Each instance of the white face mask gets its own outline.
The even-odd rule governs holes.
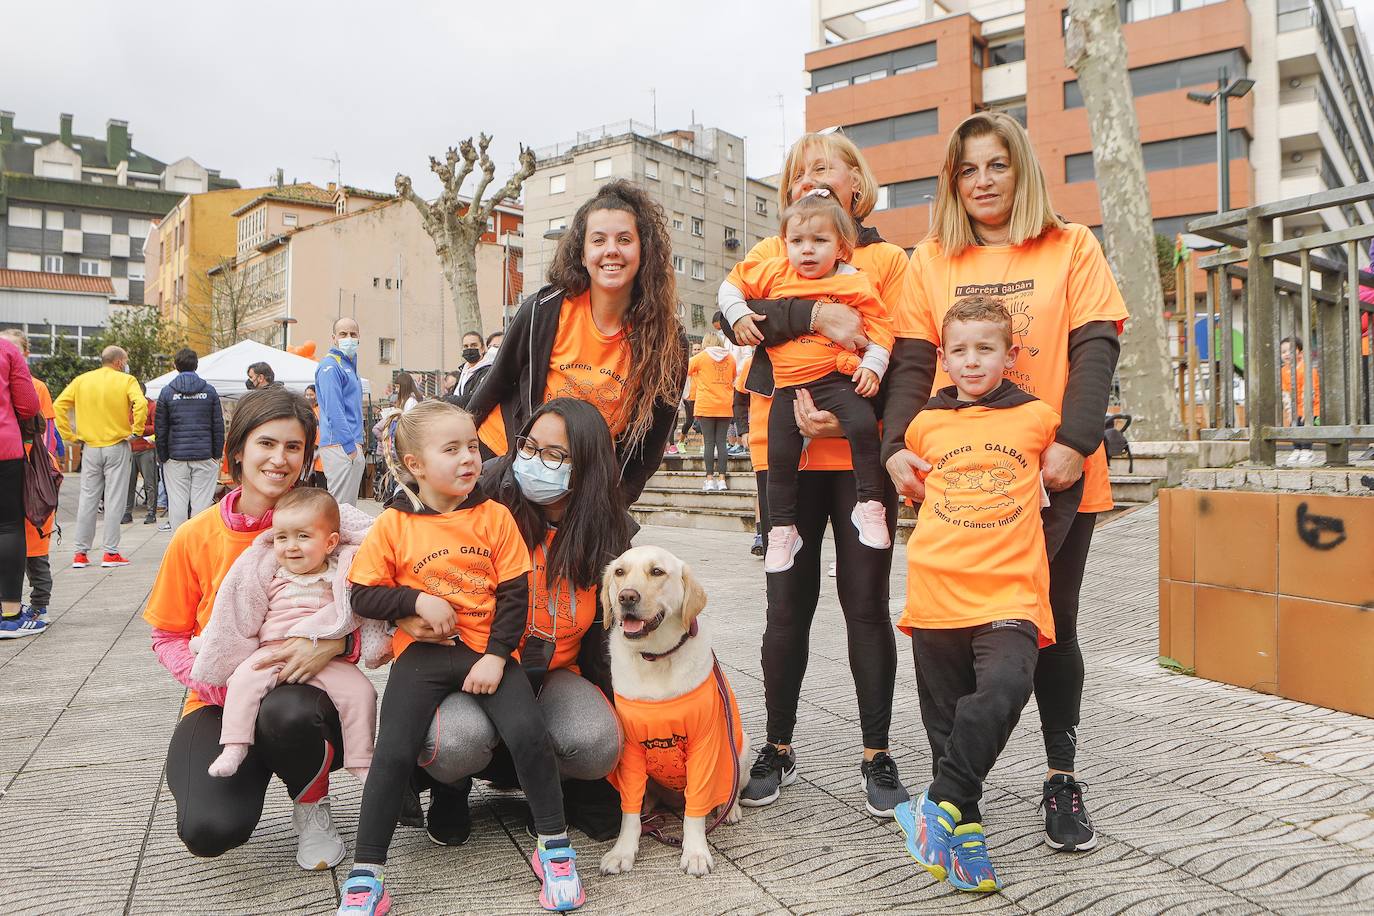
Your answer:
[[[357,353],[360,341],[356,338],[344,338],[337,341],[337,348],[346,356],[350,358],[355,357]]]
[[[558,469],[549,469],[537,456],[527,457],[523,455],[517,455],[513,464],[514,475],[518,485],[525,496],[533,502],[540,505],[548,505],[562,498],[569,492],[570,478],[572,467],[566,460]]]

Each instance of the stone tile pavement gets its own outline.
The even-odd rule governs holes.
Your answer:
[[[1029,708],[987,787],[986,820],[1005,892],[976,900],[935,884],[905,856],[897,828],[862,814],[857,765],[859,741],[842,619],[829,582],[817,617],[797,737],[801,777],[772,808],[748,810],[742,824],[712,834],[718,871],[702,881],[680,875],[674,852],[647,840],[632,875],[602,879],[594,865],[605,847],[579,836],[592,914],[664,909],[687,913],[997,912],[1191,914],[1374,912],[1374,721],[1165,672],[1156,666],[1156,513],[1150,508],[1121,517],[1098,531],[1087,577],[1081,630],[1089,669],[1080,760],[1103,843],[1091,853],[1065,857],[1042,846],[1036,808],[1042,759],[1035,711]],[[41,637],[0,643],[0,831],[11,862],[0,893],[2,914],[129,913],[232,914],[333,912],[344,872],[303,873],[294,866],[289,800],[271,789],[261,823],[249,844],[217,860],[193,859],[175,839],[175,807],[163,779],[163,759],[183,692],[155,663],[140,612],[169,536],[137,523],[127,528],[124,545],[134,565],[121,570],[64,569],[70,545],[55,548],[54,627]],[[519,802],[481,788],[473,793],[475,835],[462,849],[435,848],[418,830],[399,829],[388,874],[398,913],[537,913]],[[762,571],[741,534],[653,527],[640,538],[675,551],[699,569],[712,596],[707,615],[752,736],[764,730],[759,657],[763,599]],[[919,722],[909,648],[900,642],[893,749],[907,783],[918,788],[930,770]],[[356,782],[342,774],[335,783],[336,817],[351,844],[361,794]],[[900,568],[892,575],[893,608],[900,608],[905,576]]]

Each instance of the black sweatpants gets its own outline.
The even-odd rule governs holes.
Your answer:
[[[685,411],[685,419],[680,432],[680,436],[685,438],[690,431],[694,420],[694,400],[684,400],[683,403]]]
[[[50,604],[53,582],[49,557],[45,555],[26,557],[26,567],[30,588],[30,607],[45,608]]]
[[[746,392],[736,391],[733,398],[732,407],[734,423],[737,435],[743,437],[748,435],[749,428],[750,395]]]
[[[1077,621],[1082,584],[1097,513],[1078,513],[1073,519],[1058,551],[1051,556],[1049,567],[1049,595],[1055,626],[1056,643],[1041,650],[1035,670],[1034,690],[1040,715],[1049,768],[1071,772],[1075,769],[1076,729],[1080,721],[1084,676],[1084,661],[1077,637]],[[1052,501],[1060,494],[1051,494]]]
[[[0,460],[0,599],[9,602],[21,602],[26,556],[26,541],[24,527],[23,469],[24,458]]]
[[[355,849],[355,863],[385,864],[407,786],[438,704],[453,691],[459,690],[481,655],[460,642],[453,646],[417,642],[407,647],[392,667],[380,710],[378,739],[364,791]],[[533,814],[536,831],[546,835],[560,834],[566,830],[558,768],[548,731],[526,674],[518,663],[508,662],[495,694],[474,696],[487,714],[513,758],[519,780]]]
[[[719,462],[719,473],[724,477],[728,477],[727,432],[731,421],[729,417],[718,418],[714,417],[698,417],[704,438],[704,450],[705,474],[710,475],[716,473],[715,464],[718,456]]]
[[[836,552],[836,586],[846,626],[850,667],[854,681],[864,748],[888,748],[896,667],[895,637],[888,607],[892,550],[877,551],[860,544],[850,516],[855,504],[855,483],[852,471],[806,471],[798,475],[798,512],[796,523],[804,543],[789,571],[767,575],[767,617],[761,652],[767,715],[767,741],[776,744],[792,743],[801,689],[809,657],[809,635],[819,599],[822,579],[821,546],[827,522],[833,533]],[[769,470],[757,472],[761,524],[765,540],[772,523],[767,495]],[[889,534],[896,531],[896,496],[889,488],[883,499],[887,512]]]
[[[342,737],[338,712],[326,693],[315,686],[285,683],[270,691],[260,705],[253,743],[236,773],[227,778],[211,777],[206,769],[221,752],[220,738],[223,707],[203,706],[181,718],[171,738],[166,764],[167,782],[177,804],[177,835],[194,856],[216,857],[247,842],[260,818],[268,784],[275,773],[284,783],[292,800],[299,797],[326,772],[342,766]]]
[[[143,503],[149,514],[156,514],[159,470],[154,449],[145,449],[144,451],[132,454],[129,475],[125,512],[132,514],[136,504],[137,486],[138,478],[142,478]]]
[[[849,377],[837,372],[803,386],[777,388],[770,407],[768,427],[769,499],[772,526],[788,526],[797,524],[798,486],[798,469],[805,438],[797,426],[794,411],[796,392],[802,387],[809,391],[817,408],[831,412],[837,417],[851,448],[858,501],[882,500],[887,478],[880,461],[880,438],[872,401],[857,394]]]
[[[934,777],[927,794],[933,802],[950,801],[960,810],[964,823],[981,822],[980,803],[983,783],[1011,735],[1030,696],[1038,652],[1038,629],[1026,620],[1000,620],[978,626],[952,629],[914,629],[912,639],[921,716],[932,751]]]

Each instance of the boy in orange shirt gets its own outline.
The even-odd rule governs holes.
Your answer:
[[[909,853],[934,876],[966,891],[995,891],[1001,886],[988,858],[978,805],[983,782],[1005,745],[1031,693],[1039,647],[1053,643],[1054,627],[1048,596],[1048,564],[1041,518],[1041,454],[1053,442],[1061,418],[1052,408],[1002,377],[1017,359],[1010,316],[1001,299],[978,295],[958,300],[944,318],[939,357],[955,386],[939,390],[906,430],[906,446],[932,464],[915,532],[908,545],[908,598],[898,627],[912,638],[922,720],[931,746],[936,778],[917,800],[902,803],[894,811]]]

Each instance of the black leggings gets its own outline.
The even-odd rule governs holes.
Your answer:
[[[290,684],[275,687],[262,701],[256,722],[254,742],[236,773],[228,778],[211,777],[206,769],[221,752],[220,737],[223,708],[209,705],[191,711],[178,722],[169,746],[166,767],[168,785],[177,803],[177,835],[194,856],[216,857],[247,842],[260,818],[268,785],[274,773],[282,779],[293,801],[315,785],[325,773],[342,766],[342,739],[338,712],[327,694],[315,686]]]
[[[24,459],[17,458],[0,461],[0,600],[18,603],[22,598],[22,591],[26,561],[26,543],[24,527],[23,476]]]
[[[704,439],[704,451],[705,471],[708,476],[716,472],[715,465],[718,451],[720,465],[719,472],[723,477],[728,476],[727,457],[727,433],[731,418],[699,417]]]
[[[1077,637],[1077,621],[1081,589],[1097,513],[1079,513],[1071,524],[1061,547],[1051,560],[1049,567],[1049,594],[1055,627],[1056,643],[1041,650],[1035,671],[1034,690],[1038,705],[1049,768],[1071,772],[1075,769],[1076,729],[1080,721],[1085,668]]]
[[[681,428],[680,437],[685,438],[688,434],[694,421],[694,400],[684,400],[685,415],[685,419]]]
[[[809,391],[818,409],[830,411],[838,419],[851,448],[858,501],[882,500],[887,478],[880,461],[878,426],[872,402],[856,393],[853,382],[839,372],[803,386],[777,388],[770,408],[768,425],[769,499],[772,526],[796,525],[798,494],[797,478],[804,438],[796,423],[794,408],[797,391],[803,387]]]
[[[356,841],[355,862],[384,865],[407,787],[439,702],[462,686],[473,666],[483,657],[460,642],[453,646],[417,642],[409,646],[393,664],[380,710],[380,725],[374,756],[365,785]],[[520,783],[528,800],[538,834],[555,835],[565,832],[562,792],[554,749],[528,679],[518,662],[508,662],[495,694],[473,695],[491,720],[504,744],[510,749]]]
[[[767,619],[761,652],[767,715],[767,741],[776,744],[791,744],[800,695],[809,655],[809,633],[819,599],[821,580],[821,544],[827,521],[833,531],[836,553],[836,586],[846,626],[851,673],[854,679],[864,747],[885,750],[888,746],[896,668],[895,638],[888,608],[892,550],[877,551],[860,544],[850,516],[856,501],[854,474],[850,471],[807,471],[798,475],[798,529],[804,543],[789,571],[767,575]],[[767,497],[768,471],[757,472],[761,524],[766,541],[771,522]],[[884,497],[890,534],[896,527],[896,497],[889,487]]]

